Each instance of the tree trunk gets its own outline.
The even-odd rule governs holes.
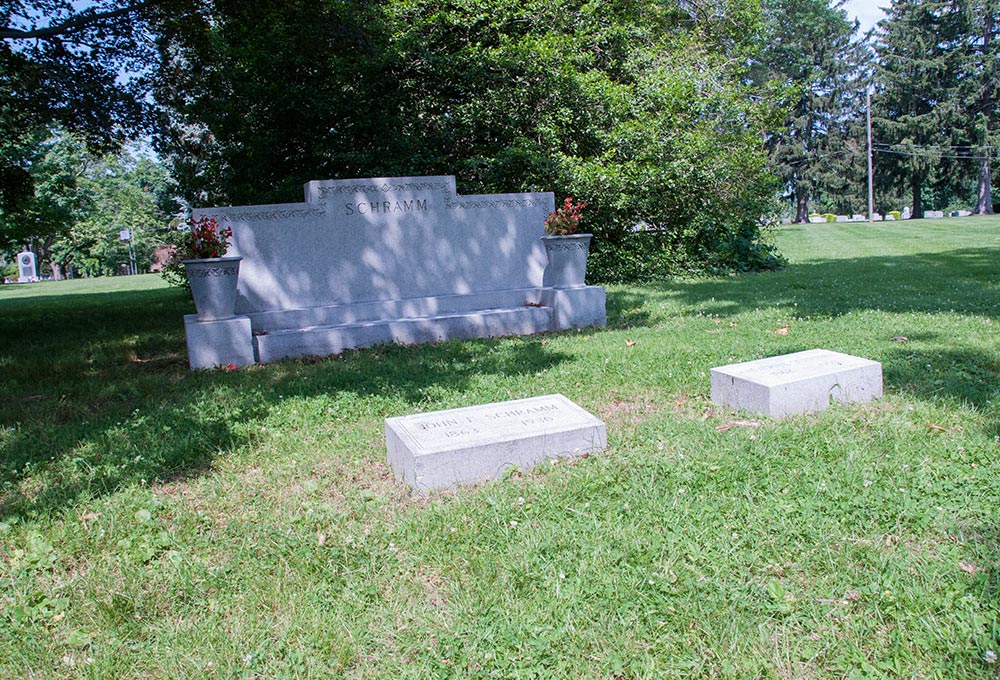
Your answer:
[[[980,168],[977,191],[977,202],[972,214],[993,214],[991,186],[991,173],[989,151],[988,147],[983,149],[983,160]],[[990,54],[993,29],[994,13],[988,9],[984,14],[983,47],[983,54]],[[991,105],[985,109],[995,109],[995,104],[992,100],[991,94],[992,90],[988,86],[984,92],[984,99]],[[984,118],[984,132],[982,141],[984,145],[988,144],[989,136],[989,118]]]
[[[808,207],[808,194],[801,186],[797,185],[795,190],[796,196],[796,216],[794,222],[797,223],[807,223],[809,214]]]
[[[63,266],[59,263],[55,262],[54,260],[49,260],[49,266],[52,273],[52,278],[55,280],[62,280],[66,277],[64,275]]]
[[[977,197],[977,204],[972,214],[993,214],[991,186],[991,180],[990,161],[988,156],[983,159],[980,170],[978,182]]]
[[[923,210],[921,198],[921,182],[919,176],[912,176],[912,202],[911,219],[923,219]]]

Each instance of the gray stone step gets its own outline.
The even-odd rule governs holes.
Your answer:
[[[446,295],[330,305],[299,309],[287,309],[248,313],[255,333],[323,326],[333,326],[391,319],[430,317],[461,314],[483,310],[522,307],[541,303],[542,289],[530,288],[486,292]]]
[[[538,306],[523,307],[487,309],[464,313],[373,321],[277,330],[254,335],[254,341],[258,362],[267,363],[290,357],[337,355],[345,350],[390,343],[407,344],[418,344],[449,339],[497,337],[540,333],[554,329],[553,308]]]

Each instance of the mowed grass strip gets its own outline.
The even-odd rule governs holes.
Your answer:
[[[998,510],[1000,218],[790,226],[775,235],[792,264],[780,273],[609,289],[609,328],[532,337],[379,348],[235,371],[187,371],[181,315],[191,310],[183,294],[147,277],[0,287],[5,332],[0,340],[0,677],[441,678],[880,677],[995,678],[1000,644],[1000,514]],[[608,422],[609,450],[472,487],[412,498],[384,464],[383,417],[561,392]],[[779,421],[716,407],[707,400],[710,367],[817,347],[883,361],[886,398]]]

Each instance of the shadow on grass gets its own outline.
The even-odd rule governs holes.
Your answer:
[[[976,567],[972,587],[980,590],[980,596],[983,602],[996,602],[1000,596],[1000,528],[995,524],[984,524],[970,527],[961,527],[959,531],[971,549],[966,557]]]
[[[646,308],[646,304],[650,299],[650,295],[641,291],[646,289],[636,290],[632,288],[607,291],[606,309],[608,326],[612,328],[621,329],[636,327],[648,326],[652,324],[653,318],[650,310]]]
[[[834,316],[865,310],[896,312],[942,312],[955,311],[997,318],[1000,289],[1000,248],[987,247],[904,256],[887,256],[815,261],[792,265],[783,271],[772,274],[747,275],[739,278],[707,280],[683,285],[675,291],[682,302],[705,312],[724,316],[758,308],[780,306],[795,307],[799,316]]]
[[[1000,436],[1000,411],[993,404],[1000,395],[1000,361],[975,350],[962,349],[910,350],[905,345],[893,350],[883,364],[884,382],[923,399],[942,399],[981,410],[984,415],[985,431],[990,437]]]
[[[236,371],[188,371],[182,317],[191,307],[183,293],[171,289],[104,294],[60,296],[0,301],[10,331],[0,338],[0,368],[6,381],[0,408],[0,517],[56,513],[83,498],[98,497],[129,485],[192,477],[210,469],[217,455],[252,444],[272,407],[289,397],[313,397],[349,392],[388,406],[402,402],[413,410],[450,392],[461,393],[486,375],[514,376],[546,370],[566,357],[529,338],[459,342],[417,347],[390,346],[346,354],[339,359],[291,361],[268,367]]]
[[[652,320],[650,309],[658,303],[669,303],[707,314],[725,316],[771,307],[794,308],[798,316],[824,317],[868,310],[895,312],[960,312],[998,318],[1000,291],[1000,248],[983,248],[904,256],[889,256],[813,261],[791,265],[783,271],[676,283],[658,283],[608,292],[608,323],[616,327],[647,325]]]
[[[4,377],[0,411],[0,516],[58,512],[82,497],[103,495],[130,484],[198,475],[211,467],[217,455],[252,445],[272,406],[289,396],[313,397],[345,392],[355,394],[373,408],[415,410],[499,377],[529,375],[550,368],[569,358],[530,338],[447,343],[417,348],[394,346],[352,353],[336,360],[287,362],[259,370],[188,372],[181,317],[192,307],[183,293],[173,289],[0,299],[0,312],[7,323],[0,339],[0,372]],[[616,290],[608,294],[609,323],[613,328],[656,324],[660,303],[690,312],[725,315],[766,307],[794,307],[796,316],[831,317],[866,310],[897,312],[960,312],[997,318],[1000,248],[982,248],[921,255],[807,262],[780,273]],[[984,353],[945,346],[915,351],[912,344],[893,347],[885,365],[887,383],[926,398],[944,397],[984,408],[997,397],[998,360]],[[1000,434],[1000,418],[991,418],[990,433]],[[933,318],[922,333],[933,341]],[[944,370],[923,371],[927,364]]]

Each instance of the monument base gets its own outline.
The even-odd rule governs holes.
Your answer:
[[[596,286],[582,286],[573,288],[533,288],[464,295],[453,295],[254,313],[238,317],[240,324],[226,324],[232,321],[198,322],[195,314],[185,318],[191,368],[204,368],[217,365],[275,362],[285,358],[335,355],[347,350],[385,344],[419,344],[446,340],[529,335],[578,327],[605,326],[605,288]]]
[[[569,288],[542,288],[540,299],[542,306],[553,309],[553,329],[564,330],[576,327],[606,326],[606,290],[601,286],[582,286]]]
[[[254,364],[255,359],[250,317],[236,316],[228,319],[212,321],[199,321],[196,313],[184,317],[185,328],[190,368],[197,369],[231,365],[242,366]]]

